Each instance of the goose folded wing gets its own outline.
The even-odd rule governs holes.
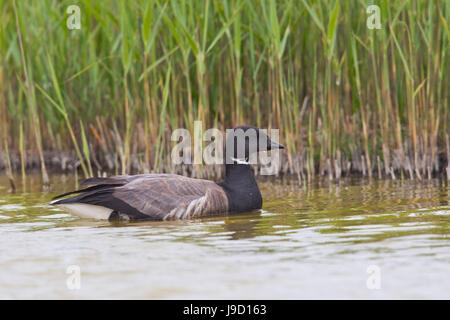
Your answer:
[[[150,175],[153,177],[144,177],[136,179],[122,186],[114,188],[112,195],[117,205],[116,210],[134,217],[142,219],[143,215],[151,219],[165,220],[189,218],[222,213],[227,212],[228,202],[226,195],[220,187],[212,181],[182,177],[183,176],[170,175],[155,177],[158,175]]]

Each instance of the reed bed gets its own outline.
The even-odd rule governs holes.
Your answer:
[[[229,128],[241,124],[280,129],[280,140],[287,146],[280,173],[296,175],[300,181],[307,181],[320,174],[332,180],[352,174],[377,177],[423,179],[439,176],[450,178],[449,113],[449,69],[450,5],[448,1],[405,0],[401,1],[256,0],[204,1],[46,1],[32,2],[18,0],[0,2],[0,124],[0,165],[12,179],[20,175],[25,179],[27,171],[37,168],[42,172],[44,184],[49,182],[47,171],[55,169],[76,170],[83,176],[103,174],[171,171],[198,176],[219,176],[222,169],[206,166],[174,166],[170,163],[171,133],[174,128],[186,128],[192,132],[194,120],[202,120],[204,128]],[[68,30],[66,23],[69,16],[66,8],[77,3],[81,13],[81,30]],[[381,29],[369,29],[366,24],[369,14],[365,11],[371,3],[380,6]]]

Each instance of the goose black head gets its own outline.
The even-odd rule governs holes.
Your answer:
[[[225,151],[226,153],[226,164],[249,164],[249,160],[252,155],[256,155],[256,153],[263,151],[268,151],[278,149],[284,149],[283,145],[271,139],[267,134],[267,130],[262,130],[258,128],[250,126],[238,126],[233,129],[227,130]]]
[[[225,180],[219,183],[225,192],[228,200],[229,212],[241,212],[261,209],[263,200],[255,178],[254,171],[250,165],[258,163],[257,158],[258,152],[279,149],[283,149],[284,146],[273,140],[267,135],[267,131],[250,126],[240,126],[233,129],[227,130],[225,150],[226,168]],[[271,134],[276,141],[276,131],[271,131]]]

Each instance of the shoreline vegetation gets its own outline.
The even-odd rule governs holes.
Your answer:
[[[280,142],[285,145],[280,174],[296,175],[300,183],[321,175],[332,180],[351,175],[397,179],[430,179],[436,177],[450,180],[450,133],[449,78],[450,3],[446,1],[374,1],[380,8],[381,29],[369,29],[367,7],[373,2],[359,1],[294,0],[268,1],[233,0],[229,1],[78,1],[81,29],[70,30],[67,26],[69,1],[28,2],[16,0],[0,2],[0,172],[8,174],[12,187],[16,179],[25,179],[28,172],[40,170],[44,186],[49,184],[48,171],[76,172],[80,178],[113,173],[173,172],[198,177],[217,177],[223,174],[221,166],[174,166],[170,164],[171,132],[177,128],[186,128],[193,134],[194,120],[202,120],[204,130],[211,128],[225,129],[244,124],[280,130]]]

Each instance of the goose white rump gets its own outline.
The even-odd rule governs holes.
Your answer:
[[[108,220],[110,216],[113,211],[112,209],[101,206],[81,203],[71,203],[69,204],[55,204],[55,206],[70,213],[83,218],[87,218],[101,220]],[[57,201],[53,201],[49,204],[52,204]]]

